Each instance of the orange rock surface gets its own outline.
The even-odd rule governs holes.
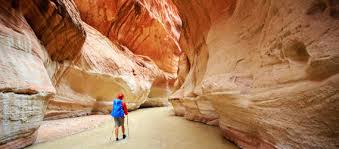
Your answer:
[[[157,65],[163,70],[171,74],[176,74],[177,70],[178,58],[180,51],[177,41],[179,38],[180,33],[179,33],[181,22],[175,7],[170,0],[166,0],[161,2],[153,0],[141,1],[119,0],[75,0],[80,12],[82,19],[87,23],[95,28],[112,41],[117,41],[131,50],[135,54],[147,56],[154,60]]]
[[[43,119],[54,119],[110,112],[112,99],[120,92],[124,92],[129,110],[134,110],[140,107],[164,106],[168,104],[167,99],[169,95],[176,114],[190,120],[201,122],[219,127],[225,137],[243,148],[337,148],[339,137],[338,96],[339,90],[339,4],[336,0],[248,0],[126,0],[0,0],[0,112],[0,148],[22,148],[33,143],[36,138],[36,131]]]
[[[156,79],[152,86],[148,101],[143,105],[147,107],[152,106],[161,106],[169,104],[167,100],[171,92],[173,84],[177,74],[179,55],[181,51],[178,41],[180,36],[181,20],[178,15],[177,9],[171,0],[166,0],[162,1],[152,0],[133,1],[129,0],[74,0],[79,9],[82,19],[87,23],[95,28],[112,41],[115,41],[131,50],[133,53],[150,57],[157,65],[160,69],[164,71],[165,75]]]
[[[156,66],[152,60],[147,57],[135,55],[125,47],[119,45],[111,42],[109,39],[85,23],[83,25],[85,29],[87,36],[79,58],[69,63],[56,63],[53,67],[55,71],[53,76],[57,81],[55,82],[57,93],[55,97],[49,103],[45,119],[55,119],[65,117],[86,115],[95,112],[106,113],[110,112],[113,100],[117,94],[121,92],[125,94],[125,101],[130,110],[135,110],[146,100],[154,78],[162,74],[162,71]]]
[[[339,36],[338,3],[333,1],[316,1],[302,0],[298,1],[288,0],[283,1],[269,0],[247,1],[224,1],[220,0],[206,1],[201,0],[188,1],[174,0],[183,22],[183,31],[180,40],[180,44],[187,57],[183,56],[181,62],[189,66],[179,67],[179,74],[177,83],[180,87],[172,96],[172,103],[177,115],[181,115],[191,120],[199,121],[218,126],[223,130],[224,136],[244,148],[337,148],[339,137],[337,124],[339,123],[338,112],[338,94],[339,80],[338,72]]]
[[[36,137],[36,131],[43,119],[54,119],[98,113],[110,113],[112,99],[120,92],[124,92],[129,110],[136,110],[148,97],[153,81],[157,78],[169,78],[149,57],[132,53],[127,47],[120,44],[116,41],[112,41],[90,26],[80,20],[80,16],[72,1],[57,0],[55,1],[1,1],[0,17],[1,47],[0,68],[1,72],[0,81],[0,108],[2,112],[0,116],[0,148],[21,148],[33,143]]]
[[[80,52],[83,43],[85,39],[85,33],[83,28],[81,22],[80,16],[75,5],[73,1],[65,0],[45,0],[47,1],[33,0],[27,1],[16,1],[17,4],[23,14],[37,36],[41,41],[49,54],[52,60],[58,61],[67,60],[71,60],[75,58]],[[13,0],[13,4],[15,1]]]

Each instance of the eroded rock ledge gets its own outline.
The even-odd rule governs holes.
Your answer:
[[[61,64],[59,63],[55,63],[51,72],[55,78],[61,78],[55,83],[58,94],[50,101],[46,115],[46,119],[53,119],[65,117],[87,115],[93,112],[98,113],[108,113],[111,109],[112,99],[120,92],[124,92],[129,110],[136,110],[147,98],[153,81],[157,76],[162,75],[162,71],[156,66],[152,60],[146,57],[135,55],[125,47],[123,47],[115,43],[113,43],[106,37],[88,25],[83,23],[87,36],[79,57],[76,61]]]
[[[82,19],[87,23],[95,28],[112,41],[117,41],[130,49],[133,53],[150,57],[159,67],[166,72],[176,75],[177,69],[178,56],[180,52],[180,48],[177,42],[179,38],[181,21],[177,13],[178,13],[173,3],[169,0],[165,0],[161,2],[153,0],[143,0],[139,1],[131,0],[75,0],[80,12]]]
[[[173,84],[177,76],[178,62],[181,49],[178,43],[181,26],[181,21],[177,9],[171,0],[157,1],[159,0],[74,0],[79,9],[81,17],[84,21],[95,28],[112,41],[115,41],[131,50],[133,53],[146,56],[153,60],[158,67],[164,72],[164,75],[157,77],[155,81],[152,85],[151,91],[148,97],[151,100],[146,100],[145,106],[160,106],[169,104],[167,101],[172,89]]]

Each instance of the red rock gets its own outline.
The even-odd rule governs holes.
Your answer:
[[[53,78],[58,78],[55,85],[56,85],[57,93],[48,106],[45,119],[55,119],[67,117],[86,115],[92,113],[108,113],[111,111],[112,101],[116,96],[120,92],[124,93],[129,110],[136,110],[147,98],[153,81],[157,76],[162,74],[159,69],[152,60],[147,57],[135,55],[125,47],[120,46],[119,44],[113,43],[106,37],[88,25],[84,23],[85,30],[87,35],[85,42],[82,48],[80,56],[75,60],[69,63],[56,63],[55,70]]]
[[[98,30],[112,41],[117,41],[128,48],[136,54],[148,56],[164,71],[175,75],[177,71],[178,58],[180,51],[177,41],[179,37],[179,27],[181,23],[180,19],[177,14],[177,10],[170,0],[160,2],[152,0],[153,1],[138,1],[120,0],[116,1],[110,0],[74,0],[80,11],[81,17],[84,21]]]
[[[80,16],[73,1],[65,0],[43,0],[45,1],[37,0],[32,0],[28,1],[24,0],[20,0],[18,4],[25,17],[37,36],[42,42],[52,59],[58,61],[67,60],[71,60],[77,56],[80,52],[82,46],[84,42],[86,36],[83,28],[81,22]]]
[[[178,66],[179,55],[181,51],[178,42],[180,31],[181,22],[177,10],[172,1],[168,0],[163,1],[149,0],[136,1],[122,0],[115,1],[111,0],[74,0],[80,11],[81,17],[84,21],[95,28],[114,42],[118,42],[129,49],[134,53],[138,55],[142,55],[150,57],[165,73],[163,77],[157,78],[152,85],[151,92],[149,96],[150,100],[146,101],[145,106],[162,106],[168,104],[167,99],[170,94],[172,86],[175,80]]]

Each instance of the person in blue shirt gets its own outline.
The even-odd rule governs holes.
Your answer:
[[[118,94],[116,99],[115,97],[114,101],[113,99],[113,103],[111,115],[114,119],[115,125],[115,131],[116,141],[118,141],[119,140],[118,135],[118,130],[121,125],[123,135],[123,139],[127,138],[126,137],[124,123],[124,119],[125,115],[128,115],[128,111],[127,108],[126,103],[122,101],[124,99],[124,95],[122,94]]]

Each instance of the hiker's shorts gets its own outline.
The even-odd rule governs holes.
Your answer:
[[[116,127],[119,126],[124,126],[124,117],[120,117],[122,118],[114,118],[115,125]]]

